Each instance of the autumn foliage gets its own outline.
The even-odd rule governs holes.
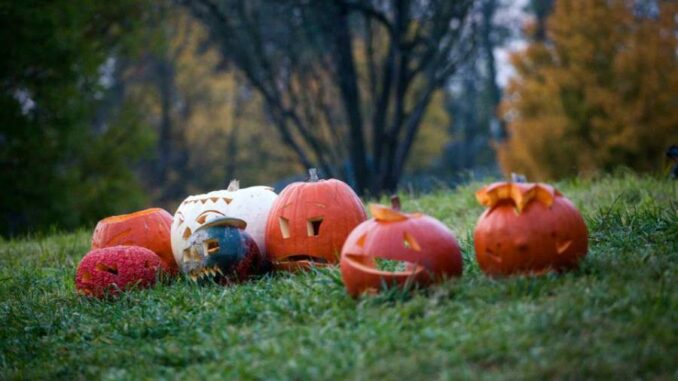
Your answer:
[[[676,22],[678,15],[678,3],[666,1],[651,2],[652,6],[624,0],[598,1],[560,0],[555,3],[553,13],[548,20],[546,41],[533,41],[524,50],[513,53],[512,62],[517,74],[509,83],[501,111],[508,124],[509,139],[497,147],[502,170],[522,172],[534,179],[555,178],[604,171],[622,165],[641,171],[655,171],[661,168],[666,146],[678,142],[678,67]]]

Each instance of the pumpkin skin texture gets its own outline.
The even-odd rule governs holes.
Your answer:
[[[123,245],[140,246],[150,250],[160,257],[167,266],[171,274],[176,274],[179,269],[172,253],[170,239],[170,229],[172,222],[172,216],[162,208],[152,208],[129,214],[109,217],[99,221],[93,233],[91,249],[96,249]]]
[[[474,232],[474,242],[477,260],[482,270],[492,276],[502,276],[514,274],[541,274],[551,271],[562,271],[576,267],[581,259],[586,255],[588,247],[588,234],[586,225],[581,215],[574,205],[556,189],[546,184],[500,182],[484,187],[476,193],[477,201],[489,208],[481,215]]]
[[[136,246],[114,246],[99,249],[95,249],[86,254],[80,262],[76,271],[75,283],[78,294],[100,298],[117,295],[121,292],[132,287],[145,288],[155,285],[158,272],[168,270],[167,265],[154,253],[148,249]]]
[[[257,245],[253,239],[245,230],[246,224],[243,220],[231,218],[220,218],[201,226],[189,239],[189,246],[184,250],[181,263],[182,269],[193,281],[204,283],[211,280],[223,284],[245,281],[253,275],[263,272],[266,265],[265,258],[260,252]]]
[[[318,180],[312,170],[311,180],[307,182],[297,182],[289,185],[280,193],[271,210],[266,227],[267,252],[276,269],[290,271],[338,263],[342,245],[353,228],[366,219],[366,214],[360,199],[348,185],[336,179]]]
[[[205,224],[217,218],[230,217],[241,219],[247,223],[246,231],[250,234],[258,246],[260,251],[265,254],[266,245],[265,240],[266,223],[271,207],[277,196],[271,187],[263,186],[257,186],[240,189],[238,182],[234,180],[229,185],[228,189],[213,191],[205,194],[190,196],[181,203],[174,215],[171,230],[171,245],[175,260],[179,264],[182,258],[183,252],[188,246],[188,240],[192,234]]]
[[[342,249],[340,267],[343,280],[349,296],[357,297],[364,293],[376,293],[384,286],[406,287],[409,285],[426,286],[449,277],[458,277],[462,275],[462,260],[460,248],[452,232],[439,221],[429,216],[419,213],[409,214],[381,205],[371,204],[370,208],[373,218],[362,223],[352,231]],[[405,271],[388,272],[377,269],[375,258],[402,261],[406,262]]]

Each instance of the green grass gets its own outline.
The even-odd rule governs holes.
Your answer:
[[[464,251],[464,276],[431,289],[406,293],[394,291],[354,301],[345,294],[337,269],[293,275],[278,274],[232,288],[215,286],[199,287],[182,279],[147,290],[131,292],[114,301],[95,301],[75,295],[73,280],[76,265],[88,248],[90,231],[0,242],[0,379],[146,379],[150,378],[211,379],[330,379],[382,380],[395,379],[678,379],[678,182],[620,174],[591,181],[574,180],[557,185],[584,213],[590,232],[590,251],[579,270],[565,274],[495,280],[482,275],[474,259],[471,233],[481,209],[472,196],[479,184],[419,197],[403,197],[405,210],[421,210],[442,220],[453,229]]]

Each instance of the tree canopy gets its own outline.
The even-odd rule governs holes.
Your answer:
[[[471,13],[473,2],[469,0],[397,1],[310,1],[288,0],[281,1],[259,0],[245,2],[226,0],[202,0],[186,3],[195,14],[209,25],[213,38],[220,43],[225,60],[234,64],[244,73],[250,83],[262,96],[270,119],[277,130],[280,140],[293,151],[304,167],[318,166],[327,176],[339,177],[350,181],[358,191],[376,193],[395,190],[426,112],[435,94],[470,52],[472,39],[465,38],[472,30]]]
[[[4,56],[0,63],[0,180],[4,192],[0,200],[0,231],[10,234],[53,225],[73,227],[118,208],[142,205],[143,195],[127,163],[142,153],[149,136],[129,119],[133,110],[117,114],[97,129],[92,128],[96,107],[101,104],[107,79],[106,63],[117,54],[126,54],[133,49],[130,33],[142,17],[144,6],[142,2],[127,0],[112,2],[95,2],[80,0],[30,1],[1,1],[0,6],[0,42]]]
[[[622,163],[638,171],[652,171],[660,169],[666,147],[678,139],[678,37],[676,33],[677,3],[669,1],[650,2],[644,6],[638,2],[625,0],[595,1],[558,0],[547,24],[546,41],[536,40],[525,49],[513,55],[512,61],[518,75],[508,86],[502,115],[508,120],[509,140],[499,147],[500,162],[505,171],[518,171],[536,179],[551,179],[609,170]]]

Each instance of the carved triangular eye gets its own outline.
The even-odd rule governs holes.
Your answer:
[[[359,237],[359,238],[356,242],[357,245],[361,247],[364,247],[366,241],[367,235],[366,233]]]
[[[217,197],[210,197],[210,200],[214,203],[216,203],[217,202],[219,198]]]
[[[208,240],[204,242],[206,255],[212,255],[218,252],[220,248],[219,241],[217,240]]]
[[[289,220],[283,217],[279,217],[279,221],[281,233],[283,239],[291,238],[290,237]]]
[[[406,248],[408,248],[412,249],[416,251],[421,251],[421,248],[417,242],[414,238],[409,232],[405,232],[404,235],[403,239],[403,243]]]
[[[184,231],[182,237],[185,239],[191,238],[190,237],[192,233],[191,229],[188,226]]]
[[[323,221],[323,217],[322,216],[320,217],[314,217],[307,220],[307,235],[310,237],[314,236],[318,236],[320,233],[320,228]]]
[[[207,199],[203,198],[205,199],[201,199],[200,201],[203,205],[204,204],[207,202]]]
[[[83,273],[81,278],[83,282],[90,282],[92,278],[91,274],[89,272],[85,271]]]
[[[191,252],[190,248],[186,248],[188,249],[184,249],[182,257],[182,262],[187,262],[191,261]]]
[[[572,240],[567,240],[560,242],[556,243],[556,249],[558,254],[562,254],[566,252],[568,250],[572,243]]]
[[[231,198],[224,197],[222,198],[223,200],[227,205],[231,203],[234,200]]]

